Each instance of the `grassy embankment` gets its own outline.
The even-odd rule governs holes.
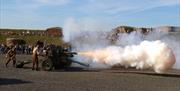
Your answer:
[[[22,39],[26,41],[26,44],[33,44],[38,40],[45,41],[49,44],[53,44],[60,45],[65,42],[59,37],[54,37],[44,36],[32,35],[34,36],[30,35],[32,36],[28,35],[24,36],[16,35],[0,35],[0,43],[6,43],[6,38],[18,38]]]

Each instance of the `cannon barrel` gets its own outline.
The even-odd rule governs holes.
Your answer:
[[[76,52],[63,52],[60,54],[70,57],[74,57],[72,56],[79,54]]]
[[[78,55],[78,53],[76,52],[63,52],[63,54],[70,55],[72,58],[74,55]],[[71,62],[76,63],[83,66],[88,67],[90,66],[87,64],[82,63],[77,61],[71,60]]]
[[[77,55],[79,53],[75,52],[63,52],[64,54],[68,54]]]
[[[86,64],[76,61],[72,60],[73,63],[76,63],[83,66],[88,67],[90,66],[87,64]]]

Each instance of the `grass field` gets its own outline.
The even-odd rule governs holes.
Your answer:
[[[22,39],[26,41],[26,44],[33,44],[38,40],[45,41],[49,44],[53,44],[60,45],[64,43],[63,39],[59,37],[55,37],[43,36],[33,35],[35,36],[29,35],[24,36],[22,35],[23,36],[15,35],[0,35],[0,43],[6,43],[6,38],[18,38]]]

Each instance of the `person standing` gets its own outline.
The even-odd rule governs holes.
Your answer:
[[[32,61],[33,65],[32,66],[32,70],[37,69],[35,70],[39,70],[38,64],[38,60],[39,50],[40,46],[38,45],[36,45],[33,49],[32,57]],[[35,66],[36,66],[36,67],[35,68]]]
[[[6,64],[5,64],[7,68],[8,63],[11,61],[13,61],[13,67],[15,67],[16,63],[16,48],[12,46],[11,46],[9,50],[7,52],[6,56],[7,60],[6,58]]]

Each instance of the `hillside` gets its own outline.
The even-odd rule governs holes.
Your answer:
[[[19,38],[25,40],[27,44],[33,44],[38,40],[45,41],[49,44],[53,44],[60,45],[65,42],[62,39],[62,35],[61,37],[56,34],[56,36],[52,36],[54,35],[50,34],[51,32],[51,29],[53,30],[54,33],[54,31],[53,29],[55,28],[51,28],[49,29],[50,31],[50,33],[48,30],[48,32],[45,30],[38,30],[22,29],[0,29],[0,44],[5,43],[6,43],[6,39],[9,38]]]
[[[53,44],[60,45],[65,42],[59,37],[54,37],[42,36],[34,35],[35,36],[30,35],[32,36],[28,35],[24,36],[14,35],[8,36],[10,35],[0,35],[0,45],[2,43],[6,43],[6,38],[19,38],[25,40],[27,44],[33,44],[38,40],[45,41],[49,44]]]

